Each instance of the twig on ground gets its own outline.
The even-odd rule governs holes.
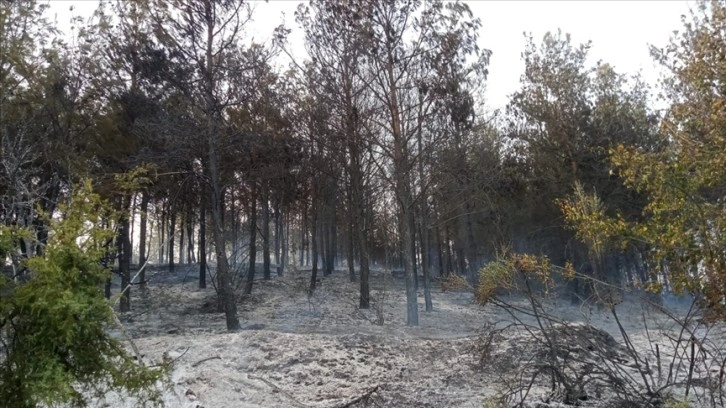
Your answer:
[[[218,359],[221,359],[221,356],[217,355],[217,356],[208,357],[200,360],[192,364],[191,367],[196,367],[207,361]]]
[[[177,361],[183,357],[190,349],[190,347],[187,347],[180,355],[175,358],[171,359],[168,358],[168,352],[164,352],[164,359],[163,363],[158,364],[151,366],[152,368],[157,367],[167,366],[168,367],[172,365]]]
[[[300,408],[309,408],[310,406],[304,404],[298,401],[293,395],[286,391],[282,389],[273,383],[266,379],[248,373],[248,378],[255,380],[258,380],[263,382],[272,388],[276,391],[282,393],[292,401],[294,405]]]
[[[132,338],[126,330],[115,311],[111,307],[112,316],[115,324],[122,334],[126,339],[130,345],[139,364],[143,367],[142,355]]]
[[[379,390],[379,385],[376,385],[361,395],[344,404],[336,406],[335,408],[349,408],[358,403],[363,401],[367,401],[372,395]]]

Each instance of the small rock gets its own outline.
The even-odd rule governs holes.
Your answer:
[[[198,398],[197,397],[195,393],[190,389],[187,389],[185,393],[185,396],[190,399],[188,400],[194,401]]]

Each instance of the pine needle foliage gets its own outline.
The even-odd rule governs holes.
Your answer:
[[[125,392],[138,398],[140,405],[160,405],[160,394],[157,386],[165,374],[166,368],[148,368],[132,357],[121,342],[112,336],[109,329],[115,320],[114,312],[103,294],[102,287],[110,272],[102,266],[101,259],[106,256],[115,232],[106,226],[115,213],[93,190],[89,181],[78,186],[56,216],[46,215],[50,232],[44,252],[24,261],[25,272],[22,279],[0,276],[0,400],[5,405],[19,408],[65,404],[73,406],[86,406],[92,391],[99,395],[109,391]],[[0,243],[3,253],[17,252],[20,239],[30,236],[23,231],[0,225]]]

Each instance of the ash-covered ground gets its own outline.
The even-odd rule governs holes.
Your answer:
[[[424,312],[423,293],[419,291],[420,327],[405,326],[405,294],[402,280],[383,270],[371,272],[372,306],[369,310],[358,310],[358,284],[349,282],[347,273],[340,271],[322,279],[313,295],[308,296],[309,271],[288,271],[283,278],[274,275],[270,281],[256,280],[252,296],[239,298],[238,309],[243,331],[227,334],[223,314],[217,312],[214,288],[198,290],[195,267],[180,267],[172,274],[163,270],[150,273],[148,291],[142,295],[136,286],[132,294],[132,311],[119,317],[147,363],[159,362],[164,355],[175,360],[169,386],[164,395],[167,407],[477,407],[481,407],[501,392],[502,380],[519,369],[517,365],[501,363],[536,353],[527,333],[509,337],[488,335],[493,328],[506,326],[513,318],[497,306],[478,306],[469,291],[444,291],[434,283],[433,295],[434,311]],[[618,353],[622,338],[609,313],[594,308],[573,306],[568,300],[556,299],[547,304],[548,310],[567,321],[591,324],[605,333],[604,343]],[[646,349],[649,343],[643,325],[643,308],[632,299],[618,306],[632,342]],[[109,395],[102,401],[93,401],[98,406],[135,406],[135,400]],[[646,311],[651,328],[668,325],[668,318]],[[548,393],[536,384],[530,399],[534,405]],[[607,400],[591,397],[579,403],[584,406],[604,406]],[[511,295],[509,302],[526,307],[525,300]],[[483,345],[490,337],[491,343],[484,354]]]

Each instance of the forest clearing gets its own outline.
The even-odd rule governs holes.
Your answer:
[[[146,361],[158,361],[165,354],[174,361],[170,377],[171,387],[164,392],[166,407],[352,407],[489,407],[519,373],[517,359],[533,358],[541,347],[533,343],[526,332],[494,337],[489,353],[482,349],[493,329],[505,327],[513,320],[501,307],[478,305],[472,291],[434,289],[434,311],[422,313],[420,327],[405,326],[405,283],[389,271],[375,270],[371,273],[372,309],[362,310],[355,304],[357,285],[348,281],[342,269],[324,278],[312,297],[308,297],[307,278],[309,271],[297,271],[268,281],[260,280],[255,295],[242,299],[239,308],[242,330],[236,333],[226,333],[223,314],[216,312],[216,299],[212,290],[199,290],[194,279],[195,269],[183,267],[172,274],[160,267],[149,278],[149,291],[145,296],[135,295],[136,310],[120,315],[122,322]],[[575,339],[601,345],[608,353],[617,351],[624,354],[625,365],[629,359],[617,326],[610,315],[594,306],[573,305],[567,298],[553,298],[547,308],[558,318],[573,325],[568,331]],[[676,326],[665,315],[641,303],[637,295],[632,294],[619,306],[630,340],[644,354],[651,346],[641,319],[648,318],[652,337],[659,336],[664,354],[668,343],[662,333],[674,333]],[[589,398],[579,402],[586,407],[621,407],[607,389],[588,388]],[[545,403],[549,388],[546,381],[537,381],[527,402],[532,407],[561,407],[560,402]],[[726,325],[720,324],[710,329],[709,338],[722,350],[726,350]],[[671,298],[668,309],[683,317],[689,305],[689,299]],[[136,406],[133,399],[125,401],[112,396],[95,402],[96,406]],[[527,305],[524,296],[512,294],[502,297],[525,309]],[[591,326],[593,331],[577,332]]]

